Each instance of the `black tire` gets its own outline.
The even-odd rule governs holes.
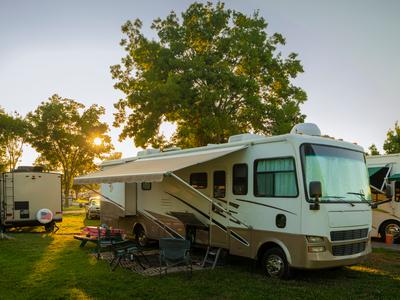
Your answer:
[[[291,276],[291,271],[285,254],[281,248],[277,247],[273,247],[265,251],[262,257],[261,264],[263,271],[266,276],[271,277],[282,279],[289,279]]]
[[[144,229],[143,226],[139,225],[138,225],[134,228],[134,232],[135,240],[141,247],[144,247],[148,245],[148,239],[147,237]]]
[[[44,225],[45,230],[47,233],[51,233],[54,232],[55,227],[55,223],[54,222],[50,222],[50,223]]]
[[[380,236],[382,241],[385,241],[386,237],[386,234],[391,231],[393,232],[394,231],[398,233],[394,235],[394,240],[399,239],[400,237],[400,222],[399,222],[395,220],[386,220],[380,227],[380,231],[379,229]]]

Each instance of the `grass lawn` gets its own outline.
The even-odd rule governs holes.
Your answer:
[[[298,272],[293,280],[283,281],[265,278],[257,271],[252,273],[247,260],[234,259],[231,265],[211,271],[198,271],[193,273],[193,277],[190,281],[182,274],[170,274],[165,277],[147,277],[119,268],[114,272],[110,272],[106,262],[97,260],[89,254],[93,249],[93,245],[80,250],[78,241],[73,240],[71,233],[78,232],[85,225],[95,225],[97,221],[85,221],[83,213],[78,215],[65,215],[58,234],[48,235],[37,231],[33,233],[9,233],[16,239],[10,240],[0,240],[0,299],[127,299],[131,298],[140,299],[329,299],[367,299],[400,298],[400,253],[381,249],[375,250],[364,264],[333,270]]]
[[[72,211],[85,211],[85,207],[73,206],[69,206],[71,207],[63,207],[63,209],[61,209],[65,212]]]

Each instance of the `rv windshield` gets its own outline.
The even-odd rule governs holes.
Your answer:
[[[325,145],[307,144],[303,144],[300,149],[301,153],[303,167],[304,181],[306,185],[307,195],[308,193],[309,183],[313,181],[320,181],[322,185],[322,193],[321,202],[354,202],[371,201],[371,194],[369,184],[367,167],[366,166],[363,153],[357,151]]]

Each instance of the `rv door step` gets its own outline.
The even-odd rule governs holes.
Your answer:
[[[211,269],[214,269],[217,264],[218,260],[222,250],[222,248],[208,246],[207,249],[206,254],[204,258],[201,266],[204,268],[208,266],[211,266]]]

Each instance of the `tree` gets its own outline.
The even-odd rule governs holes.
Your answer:
[[[1,138],[0,140],[0,173],[3,172],[5,172],[7,167],[6,154],[4,142]],[[4,110],[0,107],[0,119],[2,119],[4,114],[5,114]],[[0,125],[0,130],[3,130],[1,124]]]
[[[2,161],[3,169],[10,171],[15,169],[19,159],[22,155],[23,150],[22,149],[27,139],[28,132],[28,126],[27,121],[23,118],[16,112],[13,114],[6,114],[1,109],[0,114],[0,145],[3,150],[0,154],[2,157]]]
[[[178,126],[172,139],[174,144],[183,147],[191,147],[214,143],[226,142],[229,135],[246,132],[254,132],[266,134],[280,134],[289,132],[293,125],[304,120],[305,116],[301,114],[299,106],[307,99],[306,94],[301,88],[294,86],[290,81],[303,72],[303,68],[295,53],[291,53],[285,58],[277,49],[285,44],[284,36],[277,33],[270,36],[266,33],[267,22],[256,12],[251,16],[225,8],[223,3],[212,4],[193,3],[182,15],[182,20],[172,11],[164,20],[158,19],[154,20],[151,27],[158,34],[158,40],[150,40],[141,33],[142,22],[138,19],[133,22],[129,21],[122,26],[122,31],[126,36],[120,43],[126,52],[120,63],[111,67],[111,73],[116,82],[114,87],[124,93],[126,97],[115,104],[116,111],[114,126],[124,126],[119,139],[134,138],[136,146],[145,147],[150,144],[157,146],[166,142],[163,136],[159,134],[159,127],[163,121],[173,122]]]
[[[378,155],[380,154],[375,144],[373,144],[368,148],[370,152],[370,155]]]
[[[398,123],[399,122],[396,122],[394,128],[395,129],[390,129],[387,133],[387,137],[384,143],[383,148],[387,154],[400,153],[400,127]]]
[[[94,158],[102,159],[104,155],[110,152],[113,148],[111,144],[111,140],[108,134],[109,129],[107,124],[100,121],[100,117],[104,114],[105,109],[94,104],[85,110],[85,105],[70,99],[63,98],[55,94],[47,101],[42,103],[35,111],[28,114],[28,119],[30,123],[30,137],[29,141],[40,155],[39,162],[43,162],[49,166],[55,168],[60,168],[63,173],[63,185],[66,204],[73,182],[73,178],[78,175],[92,170],[96,168]],[[95,144],[94,140],[98,138],[101,140],[101,144]]]

